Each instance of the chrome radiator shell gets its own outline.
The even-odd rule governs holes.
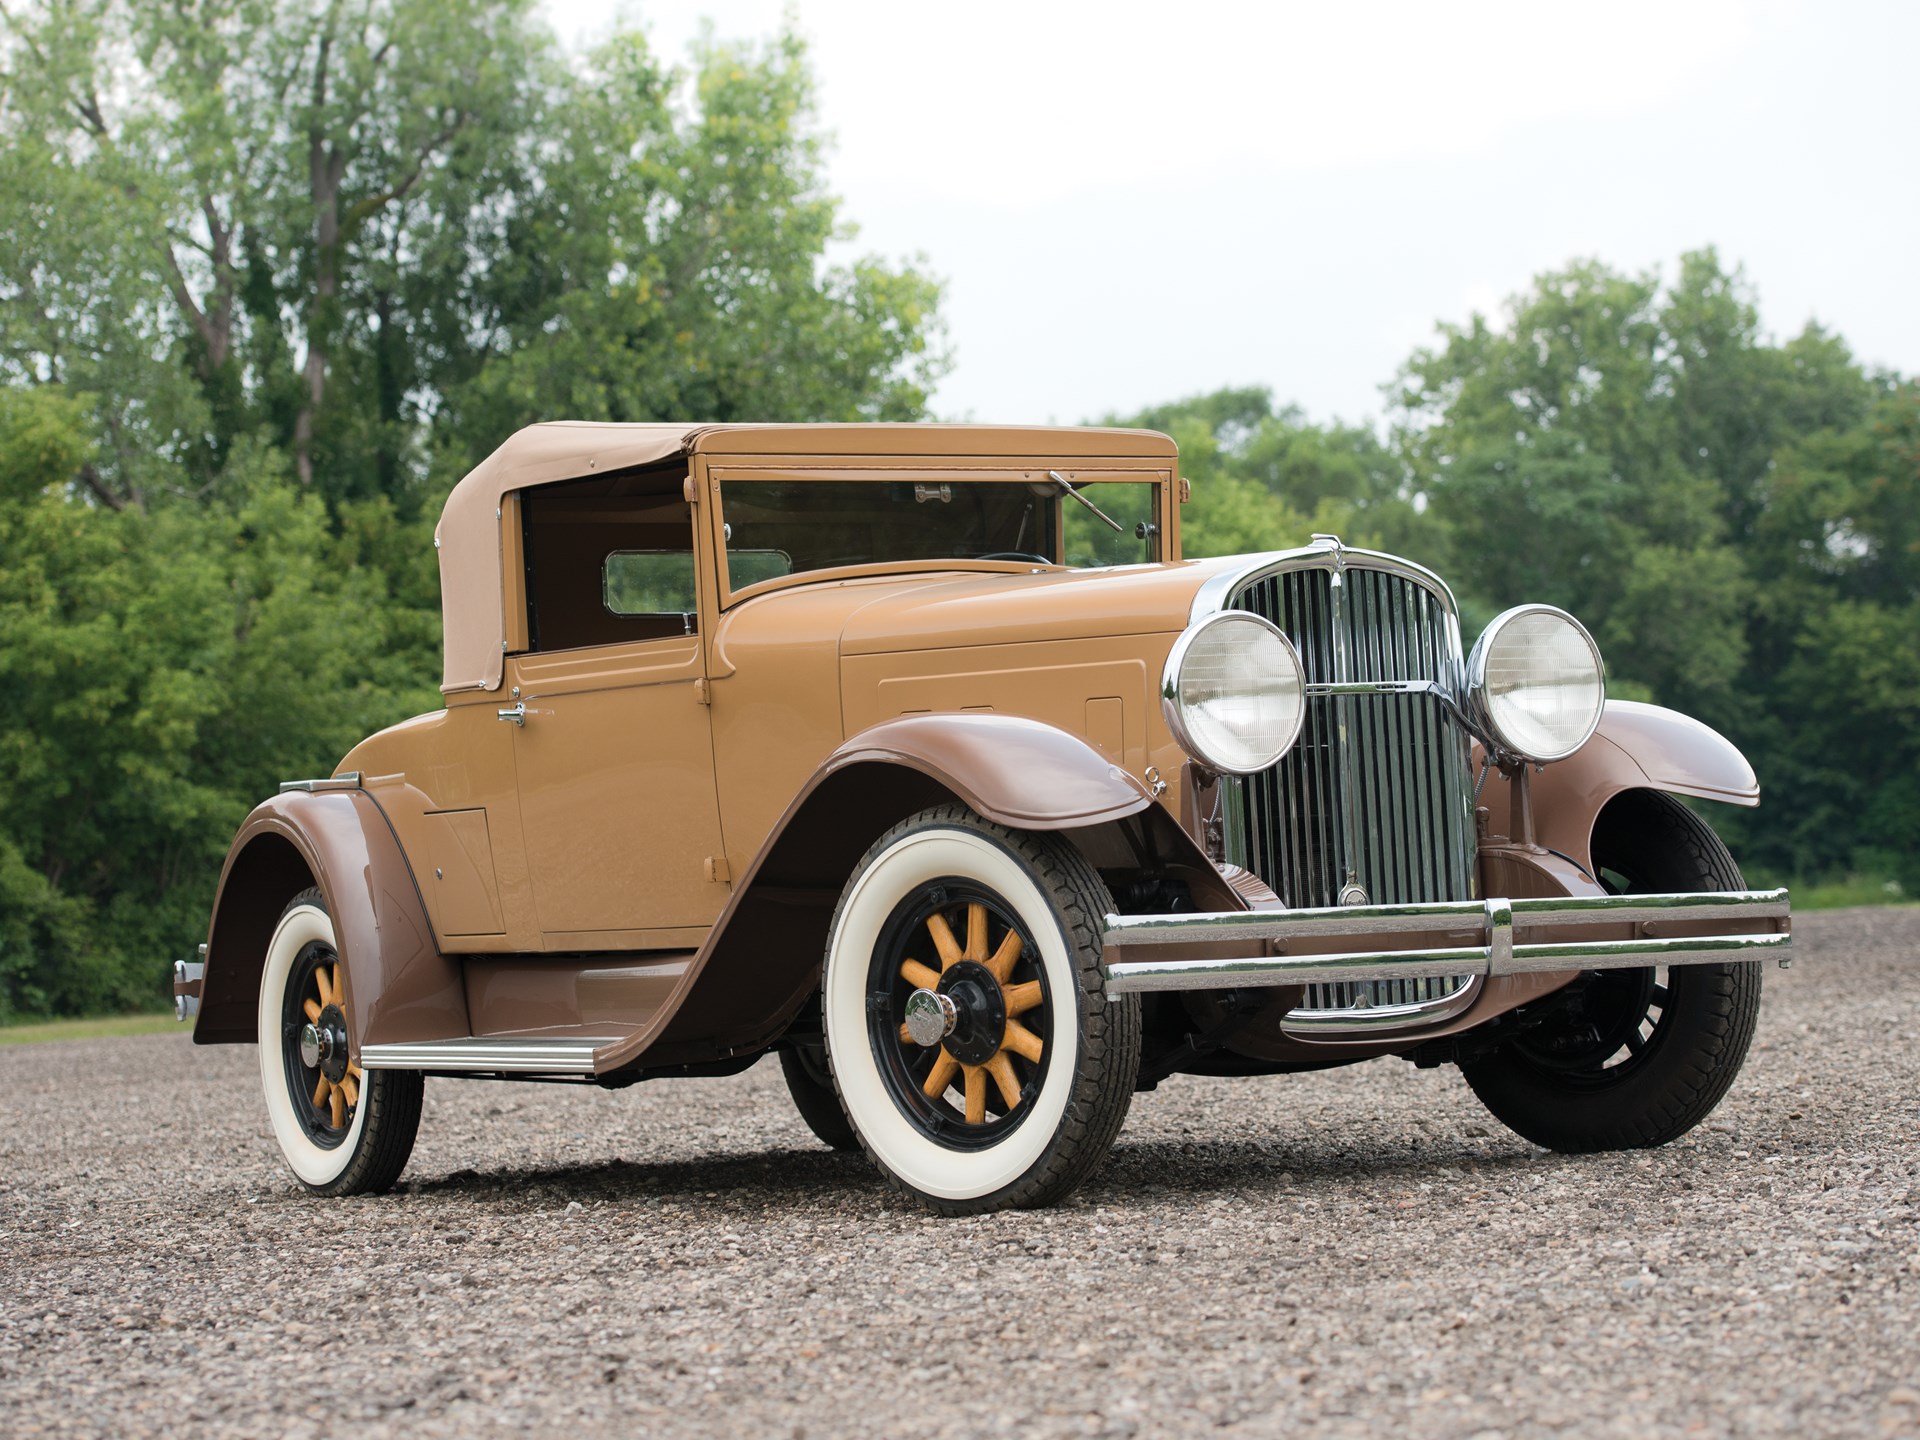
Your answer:
[[[1278,764],[1257,775],[1221,781],[1226,859],[1259,875],[1293,909],[1471,900],[1478,896],[1476,836],[1472,811],[1471,738],[1454,701],[1463,682],[1464,660],[1455,601],[1438,576],[1392,557],[1348,549],[1331,537],[1315,537],[1315,544],[1248,568],[1202,596],[1196,607],[1248,610],[1274,622],[1294,641],[1306,672],[1309,711],[1301,739]],[[1442,1020],[1471,1004],[1478,982],[1466,974],[1416,979],[1315,982],[1284,1024],[1291,1031],[1349,1031]]]

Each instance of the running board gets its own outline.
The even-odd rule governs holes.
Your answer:
[[[618,1036],[561,1039],[510,1037],[471,1038],[362,1045],[359,1064],[366,1070],[387,1069],[461,1073],[511,1073],[565,1075],[594,1075],[594,1052],[625,1037]]]

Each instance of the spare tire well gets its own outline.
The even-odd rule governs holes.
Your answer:
[[[293,896],[320,883],[296,846],[282,835],[259,834],[236,856],[225,874],[210,929],[201,1008],[194,1032],[195,1043],[251,1043],[256,1041],[258,991],[268,946],[283,909]]]

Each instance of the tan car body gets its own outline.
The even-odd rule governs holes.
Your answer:
[[[1150,432],[923,426],[704,427],[548,425],[518,434],[455,488],[438,531],[446,623],[445,709],[386,729],[355,748],[330,777],[284,791],[249,815],[230,850],[211,922],[196,1041],[253,1041],[260,970],[275,918],[292,894],[317,884],[338,928],[352,1046],[489,1037],[594,1037],[593,1073],[608,1081],[743,1060],[775,1043],[815,992],[832,906],[868,844],[899,819],[951,799],[1013,828],[1063,832],[1108,876],[1123,881],[1147,853],[1208,912],[1277,905],[1269,890],[1208,856],[1200,782],[1160,711],[1161,672],[1203,586],[1249,561],[1179,559],[1181,479],[1173,442]],[[723,586],[723,483],[738,477],[1042,480],[1052,470],[1074,483],[1133,476],[1155,484],[1159,562],[1090,572],[993,559],[818,571],[730,592]],[[694,632],[541,652],[529,644],[522,502],[530,490],[589,477],[674,471],[692,533],[699,608]],[[1497,771],[1485,776],[1480,892],[1514,897],[1599,894],[1587,848],[1596,815],[1621,790],[1645,788],[1753,805],[1759,788],[1739,752],[1708,728],[1657,707],[1614,705],[1585,749],[1532,777],[1530,807]],[[1314,1040],[1280,1028],[1299,991],[1289,988],[1227,1048],[1272,1064],[1362,1057],[1470,1028],[1571,978],[1566,972],[1486,979],[1466,1011],[1414,1029]]]

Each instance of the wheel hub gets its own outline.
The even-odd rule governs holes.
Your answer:
[[[958,1006],[949,996],[924,988],[918,988],[910,995],[905,1006],[904,1024],[913,1042],[925,1048],[937,1045],[954,1031],[958,1021]]]
[[[308,1067],[316,1069],[331,1082],[338,1083],[346,1074],[348,1066],[348,1049],[344,1014],[336,1004],[323,1007],[318,1019],[304,1024],[299,1037],[300,1060]]]
[[[1005,997],[1000,982],[984,964],[963,959],[947,967],[941,977],[936,997],[953,1006],[954,1020],[951,1032],[945,1038],[946,1049],[964,1065],[985,1065],[1003,1046],[1008,1015]]]

